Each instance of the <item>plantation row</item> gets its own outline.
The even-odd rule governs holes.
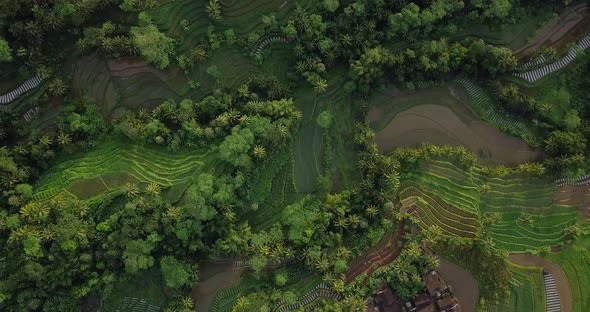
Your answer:
[[[244,289],[238,286],[239,287],[225,288],[220,290],[216,295],[213,301],[209,311],[212,312],[231,312],[233,307],[236,303],[238,299],[242,296]]]
[[[293,304],[288,305],[281,303],[275,307],[275,311],[280,312],[290,311],[294,310],[298,310],[302,308],[305,308],[311,305],[317,300],[326,298],[329,299],[341,300],[341,295],[331,290],[329,286],[322,282],[317,285],[317,286],[310,290],[302,296],[300,298],[298,302]]]
[[[578,50],[584,50],[590,47],[590,33],[576,44],[566,55],[558,61],[529,71],[515,74],[516,76],[526,80],[531,83],[543,78],[547,75],[557,71],[565,67],[575,60],[578,55]]]
[[[481,227],[483,214],[489,217],[489,223],[486,227],[488,233],[495,241],[498,246],[509,251],[526,251],[558,245],[564,240],[564,228],[575,223],[577,219],[577,209],[573,206],[559,206],[554,204],[553,200],[556,190],[555,186],[545,179],[520,176],[490,177],[483,173],[482,169],[475,167],[468,169],[458,168],[450,162],[435,160],[421,166],[424,171],[412,173],[410,178],[402,182],[401,197],[409,213],[415,215],[423,227],[427,228],[435,225],[441,228],[444,234],[454,236],[473,237]]]
[[[128,174],[138,181],[148,183],[156,183],[162,186],[169,187],[188,180],[204,165],[206,155],[192,152],[180,153],[174,153],[142,146],[119,143],[107,143],[80,158],[71,160],[55,166],[40,182],[33,199],[39,201],[48,199],[65,189],[75,181],[92,179],[107,175],[113,175],[119,173]],[[98,178],[97,183],[102,183]]]
[[[512,133],[516,136],[522,138],[530,144],[534,146],[538,145],[535,138],[536,138],[535,132],[529,124],[510,115],[502,111],[489,94],[485,90],[469,79],[465,77],[460,77],[454,80],[464,88],[469,99],[469,104],[479,116],[493,125],[503,131],[508,131]]]
[[[162,311],[160,307],[150,304],[146,299],[142,298],[133,298],[125,297],[124,300],[123,305],[119,311],[130,312],[155,312]]]
[[[4,95],[0,95],[0,104],[7,104],[11,102],[15,99],[28,91],[33,89],[37,87],[41,82],[42,81],[39,75],[38,74],[33,77],[29,79],[19,86],[19,87],[12,91]]]

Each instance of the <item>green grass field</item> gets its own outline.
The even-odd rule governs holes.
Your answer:
[[[518,312],[522,311],[539,312],[546,312],[546,304],[544,288],[543,272],[542,268],[534,267],[524,267],[511,264],[510,266],[510,270],[512,274],[512,289],[509,300],[507,303],[487,307],[487,312]]]
[[[578,221],[577,207],[553,205],[553,196],[556,190],[554,185],[549,179],[518,176],[510,176],[502,178],[492,178],[486,175],[477,167],[467,170],[459,168],[447,161],[433,160],[422,166],[423,172],[415,172],[402,182],[402,189],[410,187],[410,192],[402,192],[402,199],[411,196],[420,196],[427,204],[420,204],[417,214],[426,227],[435,224],[441,227],[446,234],[457,236],[471,236],[476,232],[478,224],[469,220],[481,218],[485,213],[494,213],[499,215],[497,222],[489,225],[484,228],[500,248],[513,252],[539,249],[559,245],[564,241],[563,228]],[[489,190],[482,193],[481,188],[484,184],[489,186]],[[528,221],[522,221],[524,215],[528,215]]]
[[[551,253],[542,256],[559,265],[566,274],[572,293],[574,312],[579,312],[590,311],[590,292],[587,290],[590,289],[590,237],[585,237],[577,240],[571,245],[566,246],[558,253]]]
[[[192,177],[213,162],[211,156],[215,149],[207,151],[189,150],[178,152],[171,152],[157,146],[142,146],[116,140],[102,142],[90,152],[77,156],[53,166],[38,182],[33,197],[37,202],[49,199],[61,192],[70,192],[82,199],[88,199],[101,193],[120,189],[126,182],[133,181],[141,183],[156,183],[164,187],[170,187],[190,181]]]

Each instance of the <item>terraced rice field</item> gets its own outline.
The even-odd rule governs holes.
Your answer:
[[[508,303],[488,307],[488,312],[517,312],[521,311],[540,312],[547,312],[546,308],[544,288],[543,269],[538,267],[525,267],[516,265],[512,265],[509,267],[513,277],[512,284],[512,289]]]
[[[358,277],[363,274],[367,274],[364,281],[365,285],[374,271],[393,262],[399,255],[402,249],[402,245],[400,244],[403,240],[404,228],[404,223],[398,222],[394,231],[386,234],[377,245],[366,252],[360,257],[354,259],[350,264],[348,269],[345,274],[347,283],[351,283]]]
[[[420,220],[420,225],[426,228],[436,225],[441,228],[444,234],[452,236],[467,237],[474,237],[481,229],[481,225],[478,214],[460,209],[448,204],[441,199],[436,197],[436,195],[430,195],[418,188],[413,186],[408,186],[400,192],[400,197],[404,198],[402,212],[413,215]]]
[[[479,156],[480,161],[491,164],[502,164],[511,165],[540,159],[542,154],[529,146],[526,142],[503,133],[497,129],[478,118],[467,103],[470,99],[461,97],[459,89],[438,87],[415,90],[402,90],[387,88],[379,92],[372,100],[373,107],[369,113],[368,119],[376,133],[375,141],[380,151],[386,154],[399,147],[413,147],[425,142],[437,145],[463,146]]]
[[[206,152],[200,151],[170,152],[160,148],[136,145],[126,142],[115,141],[101,143],[96,149],[79,157],[61,163],[53,167],[51,171],[44,175],[40,180],[33,196],[34,200],[41,201],[49,199],[61,192],[69,192],[83,199],[89,198],[106,191],[119,189],[125,182],[134,181],[141,183],[156,183],[164,187],[169,187],[188,181],[211,161],[208,157],[215,150]]]
[[[402,189],[407,188],[401,194],[405,203],[418,193],[423,202],[414,212],[426,228],[435,224],[442,228],[445,234],[457,236],[471,236],[476,231],[478,224],[475,220],[481,220],[482,214],[491,213],[499,214],[498,221],[487,226],[486,230],[500,248],[513,252],[531,250],[558,245],[564,241],[563,229],[577,221],[577,209],[573,206],[554,205],[553,200],[556,188],[548,179],[517,176],[512,176],[501,178],[492,178],[486,175],[477,166],[470,169],[459,168],[450,162],[435,160],[424,165],[425,172],[415,172],[408,181],[402,181]],[[483,184],[488,185],[489,190],[485,192],[480,191]],[[460,215],[462,222],[455,222]],[[528,215],[528,219],[522,216]]]

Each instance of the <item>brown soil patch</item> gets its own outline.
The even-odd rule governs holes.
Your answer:
[[[161,70],[146,62],[142,59],[138,57],[125,57],[127,58],[111,59],[108,60],[107,65],[112,74],[113,77],[128,77],[143,73],[151,73],[159,77],[162,81],[168,80],[170,76],[175,74],[179,72],[178,68],[171,69],[171,71],[169,72]]]
[[[461,118],[450,108],[442,105],[425,104],[415,106],[396,115],[390,123],[380,132],[376,134],[375,140],[381,153],[390,153],[394,148],[407,147],[415,147],[427,142],[436,145],[463,146],[476,154],[482,162],[490,164],[500,164],[511,165],[538,160],[542,157],[541,153],[533,149],[525,142],[503,133],[483,121],[477,120],[466,121],[465,117]]]
[[[192,290],[191,295],[195,304],[195,311],[200,312],[208,312],[215,297],[220,290],[224,288],[234,287],[239,286],[241,270],[233,268],[233,262],[217,262],[205,261],[198,266],[201,274],[201,278],[197,286]]]
[[[532,266],[541,267],[553,275],[555,280],[561,304],[561,312],[569,312],[573,311],[573,304],[572,295],[566,275],[560,267],[552,262],[539,256],[522,253],[518,253],[516,254],[510,254],[509,261],[515,264],[523,266]]]
[[[361,274],[366,273],[367,277],[364,281],[365,285],[368,281],[370,276],[378,269],[391,263],[398,257],[401,252],[402,246],[398,246],[398,242],[402,241],[402,237],[404,232],[404,222],[398,222],[395,230],[385,235],[385,237],[374,247],[367,251],[364,255],[353,260],[345,274],[347,283],[350,283],[356,279]]]
[[[571,186],[562,186],[558,187],[554,197],[554,203],[558,205],[563,205],[578,206],[579,212],[586,218],[590,218],[590,186]]]
[[[76,195],[79,199],[83,200],[91,198],[107,191],[108,189],[104,184],[99,177],[97,178],[82,180],[78,180],[73,183],[68,187],[68,191]]]
[[[459,266],[440,257],[439,256],[440,263],[440,267],[437,269],[449,284],[453,294],[458,300],[461,307],[461,311],[466,312],[472,312],[479,299],[479,289],[476,281],[472,274]]]
[[[538,35],[534,38],[532,42],[516,50],[515,53],[518,57],[522,57],[535,51],[544,46],[554,46],[557,48],[569,44],[562,40],[574,33],[579,32],[580,29],[585,27],[584,19],[588,16],[589,12],[585,4],[580,4],[572,8],[555,20],[545,25],[538,31]]]

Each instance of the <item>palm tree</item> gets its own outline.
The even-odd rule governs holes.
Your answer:
[[[210,0],[208,5],[206,6],[206,10],[209,15],[209,17],[216,21],[221,21],[222,17],[221,7],[218,0]]]
[[[124,194],[128,197],[134,197],[138,195],[139,193],[139,188],[137,184],[132,182],[129,182],[125,184],[124,189]]]
[[[196,48],[191,51],[191,55],[196,61],[200,62],[204,61],[207,57],[207,53],[205,49],[198,47],[200,48]]]
[[[50,93],[57,96],[61,96],[65,94],[67,90],[67,87],[65,83],[59,78],[55,78],[48,86]]]
[[[194,304],[193,299],[189,296],[183,296],[181,300],[181,305],[184,309],[191,310],[194,308]]]
[[[375,206],[373,205],[369,205],[365,210],[366,215],[370,218],[374,218],[379,213],[379,209]]]
[[[330,266],[330,262],[326,255],[325,254],[321,254],[323,255],[318,259],[316,260],[315,267],[319,270],[323,272],[325,272],[329,270]]]
[[[529,225],[533,223],[533,221],[530,215],[528,214],[522,214],[518,219],[518,221],[520,224]]]
[[[321,94],[326,92],[328,85],[327,81],[325,79],[321,78],[318,78],[313,81],[313,83],[314,89],[317,94]]]
[[[39,223],[47,219],[51,210],[50,207],[44,204],[34,202],[36,203],[31,203],[24,206],[19,211],[21,215],[25,218],[29,219],[30,221]]]
[[[481,193],[484,194],[490,191],[491,191],[491,186],[487,183],[485,183],[481,185],[480,190]]]
[[[181,215],[181,211],[179,207],[173,206],[172,206],[167,209],[166,214],[170,219],[177,220],[179,219]]]
[[[154,196],[159,196],[161,189],[160,185],[154,182],[151,182],[146,186],[145,191],[148,194]]]
[[[74,207],[79,217],[83,217],[86,216],[89,210],[88,206],[82,201],[78,199],[75,199],[73,202],[73,209]]]
[[[71,143],[72,141],[72,140],[69,134],[67,134],[62,132],[58,135],[57,140],[58,144],[61,145],[67,145]]]
[[[266,151],[264,147],[260,145],[256,145],[253,150],[253,154],[256,158],[261,159],[265,157],[266,155]]]
[[[352,256],[352,252],[345,247],[343,246],[342,246],[338,248],[337,254],[339,258],[348,259]]]
[[[45,135],[44,135],[39,139],[39,143],[44,146],[46,147],[52,144],[52,140],[49,136]]]

